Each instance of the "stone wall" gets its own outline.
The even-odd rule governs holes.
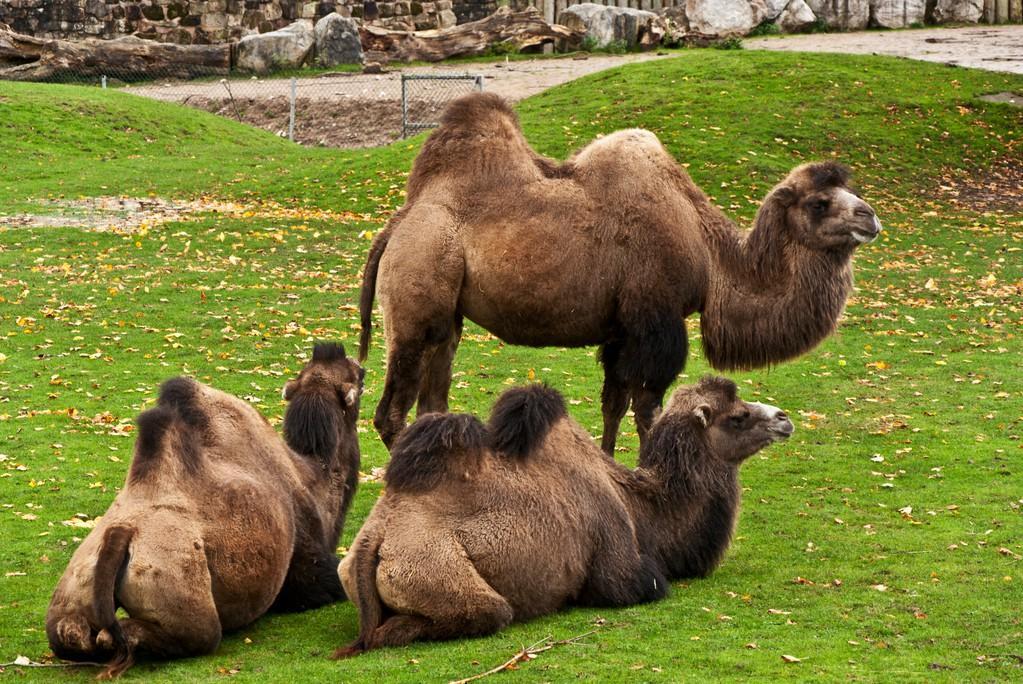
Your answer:
[[[0,0],[0,22],[10,25],[14,31],[43,38],[77,39],[84,38],[112,38],[127,35],[183,44],[213,43],[235,41],[245,35],[275,30],[300,19],[316,20],[335,11],[347,16],[361,17],[365,14],[375,23],[388,28],[418,30],[451,26],[456,22],[452,0],[390,0],[378,2],[357,0]],[[488,3],[495,0],[459,0],[468,4]]]

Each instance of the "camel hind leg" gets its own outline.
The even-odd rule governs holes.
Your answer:
[[[418,397],[421,412],[445,407],[450,379],[450,364],[460,336],[461,320],[457,310],[465,267],[461,248],[456,237],[457,223],[446,207],[426,204],[416,206],[403,215],[395,227],[379,266],[377,289],[384,315],[388,350],[388,364],[383,393],[375,413],[374,424],[388,448],[404,426],[407,415]]]
[[[417,415],[421,415],[432,412],[446,413],[448,409],[448,401],[452,376],[452,364],[461,338],[463,325],[462,316],[457,316],[448,339],[435,347],[426,364],[423,375],[423,381],[420,387],[418,400]]]
[[[670,311],[663,311],[636,317],[638,324],[624,327],[627,332],[626,340],[612,349],[611,343],[604,348],[601,357],[605,367],[605,389],[609,378],[614,378],[617,390],[613,397],[615,401],[621,401],[621,386],[627,387],[635,417],[637,431],[641,444],[661,408],[664,395],[684,366],[688,350],[688,343],[684,320]],[[610,451],[607,447],[606,433],[604,447],[610,454],[613,450],[615,433],[611,433]],[[608,405],[605,398],[605,424],[607,420]]]
[[[429,547],[423,537],[418,543],[402,544],[399,556],[386,561],[383,557],[377,570],[377,585],[381,596],[392,615],[376,628],[365,642],[366,649],[407,644],[415,640],[437,640],[488,635],[510,624],[514,616],[513,607],[479,573],[458,541],[449,537],[445,539],[430,538]]]
[[[174,658],[207,654],[217,650],[222,634],[221,618],[213,595],[213,582],[206,556],[201,547],[167,548],[165,544],[137,543],[118,591],[118,599],[130,617],[118,621],[129,651],[110,663],[105,674],[109,677],[117,676],[131,665],[136,652],[160,658]],[[113,638],[108,630],[101,630],[95,639],[99,648],[113,648]],[[160,564],[151,564],[158,557]]]

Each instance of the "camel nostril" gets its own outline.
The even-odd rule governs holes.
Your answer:
[[[776,419],[781,420],[787,420],[788,418],[787,414],[783,411],[779,411],[776,415]]]
[[[860,207],[862,208],[857,208],[854,212],[855,215],[860,216],[871,218],[874,217],[875,213],[871,208],[865,207]]]

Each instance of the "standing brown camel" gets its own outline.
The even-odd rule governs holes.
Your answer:
[[[513,345],[600,346],[599,357],[604,367],[602,446],[612,453],[619,425],[631,400],[640,437],[644,438],[667,389],[684,366],[688,348],[684,317],[700,311],[704,351],[715,369],[756,368],[790,359],[811,349],[834,330],[852,284],[850,260],[856,246],[874,240],[882,228],[872,208],[848,189],[848,171],[832,162],[799,166],[768,194],[749,233],[743,234],[716,208],[650,132],[636,129],[616,132],[590,144],[561,166],[536,154],[524,139],[513,111],[495,95],[477,94],[453,102],[417,158],[408,182],[407,202],[372,243],[362,280],[360,361],[367,357],[374,295],[380,295],[388,347],[386,380],[374,423],[389,447],[418,396],[418,414],[446,411],[452,362],[466,317]]]
[[[136,650],[165,658],[211,653],[218,647],[222,632],[246,625],[270,609],[285,611],[305,610],[345,598],[337,576],[336,547],[344,517],[356,489],[360,458],[356,428],[363,372],[338,344],[316,344],[311,362],[286,387],[285,444],[269,424],[249,403],[184,377],[163,383],[157,407],[140,414],[134,458],[123,489],[73,556],[53,595],[46,619],[47,634],[54,653],[65,660],[110,661],[102,677],[115,677],[133,664]],[[130,617],[118,620],[117,608],[122,606]]]
[[[745,459],[775,441],[787,438],[794,429],[786,415],[775,407],[739,400],[734,383],[720,377],[677,390],[663,413],[655,420],[641,449],[638,469],[629,470],[604,453],[567,413],[560,395],[544,386],[508,390],[496,403],[487,427],[468,415],[430,414],[413,423],[396,441],[386,476],[386,488],[339,568],[341,582],[360,614],[359,639],[334,655],[344,657],[377,647],[402,645],[417,639],[441,639],[488,634],[513,622],[552,612],[568,603],[620,607],[659,599],[667,593],[669,579],[707,576],[719,563],[729,543],[739,507],[738,468]]]

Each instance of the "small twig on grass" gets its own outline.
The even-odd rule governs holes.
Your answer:
[[[105,667],[107,664],[95,662],[58,662],[44,663],[33,661],[23,656],[20,656],[12,662],[0,663],[0,668],[13,667],[53,668],[66,668],[87,666],[98,667]]]
[[[591,630],[585,633],[566,639],[554,641],[550,634],[539,641],[528,647],[524,647],[509,660],[489,670],[463,679],[453,680],[448,684],[466,684],[501,672],[508,669],[512,669],[517,663],[532,660],[538,654],[556,647],[575,643],[593,634],[599,630]]]

